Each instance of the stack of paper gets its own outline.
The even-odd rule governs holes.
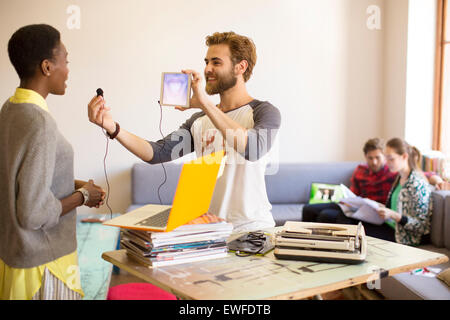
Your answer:
[[[129,256],[145,265],[154,267],[178,264],[211,259],[225,257],[228,251],[226,241],[233,229],[232,223],[228,223],[217,217],[210,214],[206,214],[194,220],[169,232],[158,232],[142,231],[127,229],[122,229],[121,248],[126,249]]]
[[[377,225],[381,225],[384,221],[377,212],[382,206],[382,204],[370,199],[356,196],[352,191],[342,184],[344,196],[340,201],[340,203],[346,206],[349,210],[343,210],[344,214],[348,217]]]

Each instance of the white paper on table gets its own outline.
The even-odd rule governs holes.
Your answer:
[[[428,277],[433,278],[434,278],[440,273],[442,269],[438,268],[434,268],[428,267],[426,268],[422,268],[416,269],[410,272],[411,275]]]

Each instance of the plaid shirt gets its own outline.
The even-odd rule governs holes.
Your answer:
[[[380,171],[375,173],[371,170],[369,168],[367,164],[360,164],[355,170],[351,178],[351,184],[350,188],[352,192],[361,197],[368,198],[383,204],[386,204],[389,192],[397,176],[398,172],[391,172],[386,164]],[[435,172],[423,172],[427,179],[436,174]]]
[[[367,164],[360,164],[355,170],[351,178],[351,184],[350,189],[358,196],[371,199],[380,203],[385,204],[390,190],[397,175],[397,173],[390,172],[388,166],[386,165],[376,173],[371,170],[370,169]]]

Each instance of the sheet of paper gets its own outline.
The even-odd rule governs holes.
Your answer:
[[[377,202],[373,200],[356,196],[354,197],[347,197],[340,200],[340,202],[342,202],[348,205],[357,209],[364,205],[368,205],[372,208],[376,210],[380,209],[380,203]]]
[[[380,225],[385,222],[384,221],[379,215],[376,209],[372,207],[372,206],[368,204],[365,204],[359,208],[356,212],[350,215],[351,217],[352,218],[378,225]]]
[[[373,200],[366,198],[364,198],[364,200],[365,204],[369,205],[372,208],[376,210],[378,210],[380,207],[380,203],[377,202]]]
[[[411,275],[428,277],[433,278],[434,278],[439,274],[442,269],[441,268],[437,268],[427,267],[426,268],[422,268],[416,269],[410,272]]]
[[[355,210],[366,204],[366,203],[364,200],[364,198],[358,197],[348,197],[341,199],[340,202],[342,202],[355,209]]]
[[[350,198],[357,197],[346,185],[342,184],[339,185],[341,186],[344,196],[344,198]]]
[[[344,198],[339,201],[347,205],[347,207],[353,208],[353,211],[343,210],[345,215],[352,218],[378,225],[381,225],[384,221],[379,215],[377,211],[380,207],[380,203],[367,198],[364,198],[357,196],[348,188],[345,185],[341,184],[342,189],[344,194]]]

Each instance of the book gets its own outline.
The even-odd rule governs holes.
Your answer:
[[[186,257],[177,259],[155,260],[147,259],[137,255],[133,252],[127,250],[127,255],[134,260],[148,267],[158,267],[165,266],[202,261],[213,259],[222,258],[226,257],[228,254],[227,250],[220,249],[222,250],[211,251],[207,254],[191,256]]]
[[[227,222],[221,218],[209,213],[207,213],[195,219],[194,219],[183,225],[169,232],[159,232],[145,231],[137,230],[136,233],[142,236],[145,240],[154,241],[158,239],[172,239],[176,237],[191,236],[200,235],[206,232],[231,232],[233,228],[232,224]],[[127,230],[133,231],[131,228]]]
[[[446,175],[445,168],[446,170],[446,159],[445,154],[440,151],[432,150],[429,150],[422,152],[422,156],[419,162],[420,168],[421,166],[422,171],[427,172],[433,172],[440,176],[444,178]]]
[[[194,252],[199,252],[202,250],[220,247],[226,247],[227,245],[225,240],[219,241],[212,241],[191,243],[187,245],[175,245],[162,247],[151,249],[144,248],[140,246],[132,241],[125,239],[121,239],[121,245],[126,248],[134,251],[139,254],[143,256],[153,256],[153,257],[158,255],[162,256],[166,255],[183,253]]]
[[[133,240],[137,243],[144,247],[152,248],[170,245],[176,244],[189,243],[204,241],[210,241],[215,240],[226,239],[231,233],[231,228],[230,231],[206,232],[198,234],[198,233],[191,235],[187,234],[170,238],[159,239],[145,238],[148,235],[143,235],[137,236],[133,234],[126,232],[122,232],[123,236]]]
[[[147,266],[152,267],[184,263],[198,261],[226,256],[228,249],[226,241],[233,229],[232,223],[227,223],[222,219],[209,213],[201,216],[169,232],[164,233],[129,229],[122,229],[122,236],[120,244],[121,248],[125,249],[128,256],[141,263]]]

